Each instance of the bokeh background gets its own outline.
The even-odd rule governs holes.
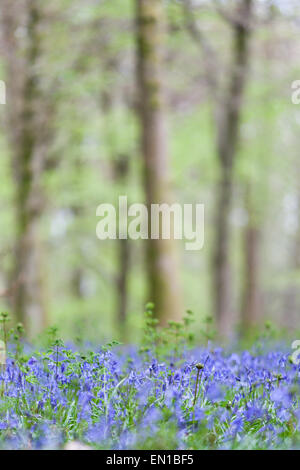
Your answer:
[[[295,339],[299,328],[300,286],[300,170],[299,144],[300,106],[292,103],[292,83],[300,77],[300,9],[298,0],[222,0],[54,0],[47,2],[36,0],[0,0],[1,32],[0,78],[6,82],[6,105],[0,105],[0,308],[25,325],[28,337],[35,338],[45,327],[56,324],[64,338],[101,341],[113,338],[133,342],[140,336],[145,302],[154,301],[160,321],[177,320],[188,308],[195,313],[197,333],[206,328],[228,338],[242,337],[265,328],[272,328]],[[183,242],[159,244],[138,240],[98,240],[96,236],[96,207],[103,202],[117,204],[118,196],[126,194],[130,202],[205,203],[205,246],[200,252],[186,251]]]

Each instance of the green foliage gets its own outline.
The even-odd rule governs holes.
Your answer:
[[[41,55],[36,72],[48,102],[41,107],[49,119],[44,126],[54,134],[48,149],[47,169],[39,182],[46,196],[47,204],[39,221],[41,240],[49,267],[43,272],[49,295],[46,301],[50,322],[59,325],[63,339],[77,339],[79,344],[85,339],[107,341],[120,329],[117,323],[117,280],[120,270],[117,241],[98,241],[95,236],[95,208],[102,202],[115,202],[120,194],[126,192],[129,202],[143,202],[142,158],[139,143],[139,125],[136,115],[137,94],[135,76],[136,35],[133,2],[129,0],[100,1],[54,0],[49,7],[40,2],[44,16],[40,33]],[[232,216],[232,248],[230,254],[236,288],[236,312],[244,284],[244,253],[241,241],[246,222],[250,217],[262,232],[260,252],[261,285],[262,295],[273,300],[265,303],[263,317],[294,317],[298,307],[285,311],[285,299],[293,287],[298,293],[299,273],[291,254],[297,245],[298,209],[298,107],[290,103],[290,84],[300,75],[295,53],[298,37],[285,13],[279,9],[273,17],[266,6],[265,16],[272,19],[253,31],[253,44],[247,90],[241,125],[241,136],[235,168]],[[165,1],[167,30],[164,73],[169,105],[168,109],[171,185],[174,203],[206,203],[205,248],[197,254],[187,253],[179,242],[185,308],[190,308],[195,314],[194,329],[202,342],[215,338],[214,325],[206,320],[213,315],[212,264],[215,225],[214,214],[219,168],[216,156],[216,131],[212,104],[223,105],[216,90],[212,100],[205,74],[207,62],[201,46],[192,36],[187,24],[182,2]],[[14,158],[8,134],[4,126],[0,138],[0,225],[5,228],[0,235],[0,291],[18,279],[10,279],[14,269],[14,241],[17,235],[15,197]],[[218,53],[211,56],[222,91],[227,83],[232,47],[232,29],[208,2],[205,8],[193,6],[192,16],[212,49]],[[127,321],[130,341],[138,337],[141,323],[140,312],[144,303],[146,287],[142,243],[136,242],[132,244],[132,262],[128,283]],[[114,176],[114,163],[120,155],[126,155],[131,163],[125,188]],[[181,341],[182,326],[170,325],[175,344]],[[0,295],[0,310],[8,308],[10,295]],[[244,195],[247,185],[251,186],[250,208],[245,207]],[[73,289],[74,273],[81,270],[80,289]],[[1,122],[6,122],[8,107],[0,106]],[[0,61],[0,79],[5,79],[5,58]],[[160,336],[159,345],[165,340]]]
[[[190,328],[195,322],[193,311],[188,310],[185,315],[182,322],[169,321],[167,327],[158,327],[159,322],[155,315],[155,305],[152,303],[147,303],[144,315],[144,334],[141,341],[140,353],[144,354],[148,358],[154,353],[155,357],[159,360],[169,359],[174,361],[174,364],[180,363],[184,350],[193,347],[195,343],[194,341],[195,337]]]

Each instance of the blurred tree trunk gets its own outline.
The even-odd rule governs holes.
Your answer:
[[[121,341],[127,341],[127,320],[128,298],[128,280],[130,272],[130,255],[131,253],[130,240],[127,238],[117,240],[118,244],[117,253],[118,251],[117,265],[116,288],[117,305],[116,306],[116,318]],[[130,160],[128,155],[124,154],[118,154],[117,156],[112,140],[117,139],[117,129],[111,134],[109,127],[107,130],[107,146],[112,163],[112,171],[114,179],[118,189],[118,196],[128,195],[128,180],[130,165]],[[102,93],[101,100],[102,106],[102,110],[108,117],[114,110],[118,105],[116,93],[114,89],[109,89]],[[109,55],[103,54],[104,58],[104,69],[107,71],[113,71],[118,74],[118,61],[112,62]],[[127,213],[123,215],[127,218]]]
[[[74,260],[74,266],[72,266],[71,275],[71,291],[75,298],[79,300],[85,297],[84,287],[85,274],[84,263],[82,258],[81,243],[81,236],[77,243],[78,243],[76,251],[78,256],[77,255],[76,263]],[[84,216],[85,209],[83,205],[77,204],[73,204],[71,208],[70,208],[75,219],[80,221],[80,218]],[[82,162],[77,160],[75,163],[75,167],[79,174],[81,174],[82,168]]]
[[[117,286],[117,322],[120,336],[123,341],[126,341],[127,337],[127,320],[128,298],[128,281],[130,269],[130,256],[131,252],[130,247],[130,240],[126,238],[118,240],[118,263]],[[121,190],[121,195],[126,195],[126,187],[128,183],[129,165],[129,159],[127,155],[119,155],[114,162],[114,170],[116,182],[118,183]]]
[[[239,136],[239,129],[246,82],[247,78],[250,34],[250,24],[252,13],[252,0],[243,0],[240,4],[232,21],[234,36],[234,43],[233,58],[230,73],[228,91],[218,113],[218,123],[217,148],[220,165],[220,178],[217,193],[216,240],[214,262],[214,275],[215,279],[214,294],[216,298],[215,311],[219,334],[225,338],[229,338],[233,334],[234,318],[232,299],[232,288],[230,254],[230,216],[232,201],[234,162],[237,151]]]
[[[248,219],[244,234],[245,267],[244,276],[244,289],[242,303],[242,335],[246,334],[259,324],[261,317],[261,304],[260,281],[260,248],[261,232],[257,222],[253,214],[253,210],[251,202],[251,195],[252,187],[248,184],[246,190],[245,203],[248,215]]]
[[[298,271],[300,270],[300,186],[296,189],[298,190],[297,195],[297,209],[298,213],[297,222],[297,228],[293,250],[291,264],[293,266],[291,266],[293,270]]]
[[[283,313],[284,317],[284,326],[289,328],[291,330],[297,326],[299,321],[300,297],[299,290],[300,268],[300,187],[298,184],[297,191],[297,215],[298,213],[297,221],[297,229],[292,243],[291,250],[291,254],[289,262],[289,267],[292,273],[293,273],[293,277],[287,289],[286,294],[286,299],[284,303]],[[299,173],[299,166],[298,164],[297,172]]]
[[[137,71],[140,95],[139,108],[142,138],[141,143],[144,160],[144,180],[147,206],[150,215],[151,204],[170,203],[168,156],[168,146],[167,125],[163,78],[164,23],[163,0],[136,0],[137,8],[137,27],[138,61]],[[178,320],[182,317],[179,277],[174,240],[153,240],[149,237],[147,244],[147,267],[150,290],[148,299],[154,302],[157,316],[162,324],[166,324],[168,320]],[[149,217],[149,236],[151,229]]]
[[[41,98],[37,72],[40,55],[40,41],[39,32],[40,14],[37,0],[2,0],[2,14],[3,47],[6,60],[7,72],[7,121],[11,147],[13,176],[14,176],[16,196],[16,220],[15,273],[14,277],[17,282],[13,295],[13,309],[18,321],[24,323],[28,335],[32,336],[40,332],[46,324],[46,312],[44,284],[45,275],[43,265],[43,257],[40,236],[40,219],[44,209],[45,201],[42,189],[41,179],[46,159],[48,129],[44,120],[45,115],[40,105]],[[23,33],[22,37],[16,33],[22,29]]]

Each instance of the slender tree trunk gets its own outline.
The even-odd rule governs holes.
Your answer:
[[[73,295],[77,300],[81,300],[85,298],[85,293],[83,288],[85,277],[85,273],[84,264],[81,255],[81,239],[77,240],[78,245],[76,249],[78,254],[76,262],[72,268],[71,275],[71,291]],[[81,218],[84,213],[84,207],[80,205],[73,205],[71,209],[74,216],[77,220]],[[81,166],[79,162],[76,162],[77,171],[81,172]]]
[[[128,301],[128,280],[130,264],[130,250],[129,243],[128,239],[120,239],[119,242],[119,272],[117,280],[118,296],[118,303],[117,314],[118,324],[122,339],[126,339],[126,329]]]
[[[229,338],[233,335],[234,313],[232,299],[232,288],[230,254],[230,241],[231,237],[230,216],[232,201],[234,162],[236,156],[239,137],[239,129],[241,117],[242,106],[247,78],[250,34],[250,24],[252,12],[252,0],[243,0],[236,12],[236,17],[234,25],[234,50],[228,92],[218,114],[217,130],[217,148],[220,165],[220,181],[218,186],[217,199],[216,234],[214,265],[214,294],[216,299],[215,312],[218,330],[220,335],[225,338]]]
[[[244,269],[244,289],[242,303],[242,311],[241,315],[242,319],[242,334],[245,335],[249,331],[258,326],[261,319],[261,306],[260,283],[260,243],[261,233],[258,224],[253,215],[251,200],[251,192],[252,188],[249,185],[246,190],[246,206],[248,213],[248,221],[245,228],[244,237],[245,264]]]
[[[138,79],[140,94],[139,106],[142,138],[142,150],[144,161],[144,178],[146,198],[149,214],[151,204],[170,203],[168,156],[168,142],[166,113],[163,78],[164,23],[163,0],[136,0],[137,7]],[[174,240],[152,240],[148,237],[147,246],[147,267],[150,290],[148,299],[155,303],[156,314],[163,325],[169,320],[179,320],[182,314],[181,307],[179,277]]]
[[[38,32],[40,17],[36,0],[3,0],[2,20],[3,40],[3,46],[6,57],[7,73],[7,115],[8,133],[10,137],[12,160],[12,166],[15,183],[16,197],[16,224],[15,273],[14,277],[17,282],[13,297],[13,309],[18,320],[24,323],[28,334],[32,336],[40,332],[46,323],[46,312],[44,292],[44,278],[43,257],[40,236],[40,219],[44,209],[45,201],[43,195],[41,179],[45,157],[45,141],[42,136],[46,134],[41,125],[41,116],[38,111],[40,96],[38,80],[36,69],[40,54],[40,40]],[[26,28],[26,40],[18,38],[15,33],[18,27],[22,27]]]
[[[230,223],[229,219],[231,206],[232,188],[232,181],[230,175],[224,174],[218,188],[217,199],[216,239],[214,267],[215,281],[215,297],[216,303],[215,307],[216,311],[216,318],[218,331],[221,336],[228,338],[232,333],[232,328],[234,319],[233,314],[231,279],[231,267],[229,258],[230,242]]]
[[[118,251],[117,266],[118,273],[116,279],[116,319],[121,340],[125,342],[127,339],[127,323],[128,297],[128,281],[130,270],[130,259],[131,251],[130,240],[128,239],[119,239],[117,250]],[[124,154],[116,155],[112,140],[118,137],[114,134],[112,136],[108,129],[107,147],[109,150],[113,166],[113,175],[117,186],[119,190],[118,196],[127,195],[129,170],[130,170],[130,159],[128,155]],[[108,115],[118,106],[115,90],[111,89],[101,95],[102,111]],[[117,64],[112,64],[108,59],[104,61],[105,70],[112,70],[118,74],[118,69]],[[124,214],[126,218],[128,214]]]
[[[300,186],[298,187],[297,202],[298,219],[297,222],[297,230],[291,247],[290,268],[293,273],[294,273],[295,277],[291,282],[287,289],[286,294],[286,299],[284,303],[284,311],[283,315],[284,315],[283,321],[284,327],[287,327],[291,330],[298,326],[299,318],[300,301],[299,286],[300,264]]]
[[[258,326],[261,317],[260,302],[259,275],[259,258],[260,236],[260,232],[258,227],[252,226],[250,224],[246,227],[245,234],[245,252],[246,256],[244,296],[242,313],[243,325],[243,330],[246,331],[254,327]]]
[[[128,281],[130,270],[130,256],[131,252],[130,245],[130,241],[128,238],[118,240],[118,264],[117,287],[117,322],[120,336],[123,341],[126,341],[127,337],[127,320],[128,298]],[[126,188],[128,183],[129,163],[129,158],[125,155],[119,155],[115,161],[115,177],[117,182],[122,190],[122,195],[126,194]]]
[[[292,256],[292,269],[296,270],[296,271],[300,270],[300,186],[298,189],[297,199],[297,203],[298,217],[297,224],[298,224],[296,233]]]

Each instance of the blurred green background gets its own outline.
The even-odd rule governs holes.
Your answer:
[[[1,2],[1,49],[0,78],[7,83],[7,103],[0,106],[0,308],[27,325],[28,334],[34,336],[40,332],[32,323],[35,315],[44,315],[43,326],[56,324],[65,339],[83,338],[94,341],[117,339],[133,342],[140,336],[145,301],[155,301],[148,295],[147,261],[144,241],[128,241],[129,262],[122,265],[119,240],[98,240],[96,236],[96,207],[103,202],[117,204],[119,195],[127,194],[129,202],[143,202],[145,198],[143,174],[143,153],[140,145],[141,121],[137,106],[138,93],[136,4],[135,0],[54,0],[50,2],[22,0],[16,1]],[[230,233],[228,251],[230,266],[231,307],[235,331],[239,331],[245,308],[245,294],[252,265],[257,298],[256,317],[250,328],[257,329],[269,319],[280,332],[295,337],[299,324],[300,288],[300,174],[299,141],[300,106],[292,103],[292,82],[300,78],[299,53],[300,14],[298,1],[254,1],[243,102],[239,118],[239,141],[235,151],[232,178],[232,198],[229,216]],[[164,58],[161,62],[167,109],[170,178],[173,202],[181,203],[205,203],[205,246],[200,252],[186,252],[183,241],[177,243],[179,275],[183,293],[182,310],[192,309],[196,318],[195,331],[200,331],[206,317],[215,318],[215,295],[213,255],[215,246],[217,190],[221,170],[216,143],[216,124],[213,117],[213,106],[227,107],[217,93],[225,96],[234,63],[234,42],[238,28],[232,19],[244,2],[230,0],[221,2],[168,0],[161,2],[165,20]],[[20,210],[26,211],[25,196],[19,190],[27,173],[15,170],[30,158],[18,140],[24,131],[37,143],[31,146],[32,161],[35,196],[40,205],[33,217],[39,246],[31,260],[42,267],[35,286],[30,285],[31,268],[36,274],[38,267],[27,265],[22,276],[18,276],[20,253]],[[259,235],[252,255],[256,260],[253,266],[247,257],[247,232],[251,220]],[[14,301],[23,282],[26,291],[17,313]],[[22,100],[31,102],[29,115],[22,111]],[[120,274],[125,274],[126,282],[120,298]],[[128,163],[123,175],[117,172],[124,160]],[[120,305],[123,301],[125,320],[120,321]],[[32,126],[22,131],[25,120],[31,120]],[[207,73],[207,61],[212,62],[213,72]],[[43,159],[42,171],[33,169]],[[33,248],[25,243],[22,249],[28,252]],[[29,88],[25,93],[22,78]],[[217,78],[218,86],[211,82],[212,78]]]

